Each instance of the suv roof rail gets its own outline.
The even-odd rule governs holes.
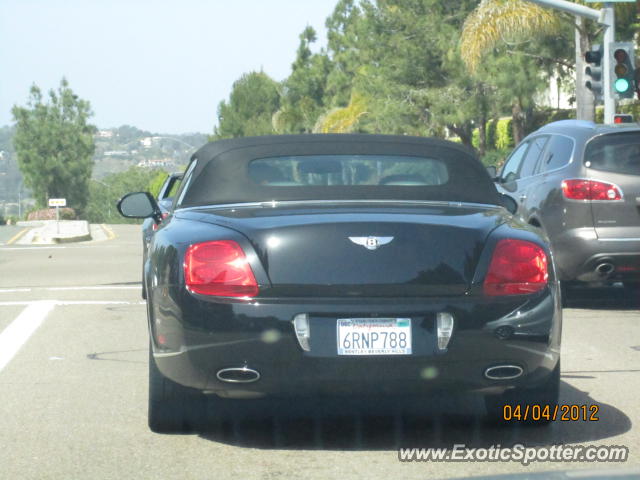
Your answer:
[[[546,125],[541,128],[542,129],[549,127],[578,127],[582,128],[595,129],[597,126],[597,124],[591,121],[581,120],[570,119],[566,120],[562,120],[553,122]]]

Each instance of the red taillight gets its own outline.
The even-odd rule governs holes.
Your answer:
[[[578,200],[588,200],[613,201],[622,199],[622,193],[618,187],[609,183],[599,181],[582,179],[569,179],[562,182],[562,190],[565,197],[569,199]]]
[[[531,242],[513,239],[504,239],[497,242],[484,283],[484,294],[491,296],[529,294],[542,290],[548,282],[547,256],[543,249],[539,246]]]
[[[154,222],[152,225],[152,230],[155,231],[159,228],[159,224]],[[165,212],[166,213],[162,213],[162,221],[167,218],[167,217],[169,214]]]
[[[185,255],[184,268],[186,286],[193,293],[208,295],[234,297],[253,297],[257,295],[259,290],[253,273],[243,250],[235,241],[227,240],[221,240],[194,244],[188,248]]]

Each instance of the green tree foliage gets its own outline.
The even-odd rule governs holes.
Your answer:
[[[346,107],[330,110],[327,114],[320,117],[314,130],[319,133],[348,133],[353,131],[354,127],[359,120],[361,116],[367,114],[367,99],[354,91],[350,103]]]
[[[505,35],[510,39],[528,38],[536,34],[543,34],[558,31],[560,26],[559,16],[554,14],[553,10],[528,2],[520,0],[484,0],[468,17],[464,25],[460,44],[462,57],[472,72],[476,70],[483,54],[499,43],[504,43]]]
[[[394,0],[363,1],[342,0],[328,21],[329,54],[336,67],[328,77],[327,93],[334,96],[328,104],[344,107],[354,90],[367,99],[367,114],[360,116],[356,129],[361,132],[424,135],[444,135],[446,127],[460,135],[465,144],[470,145],[473,122],[477,114],[476,97],[469,94],[474,87],[463,73],[455,47],[460,27],[475,3],[470,1],[444,2],[433,0]]]
[[[497,142],[505,149],[538,125],[540,107],[535,102],[547,88],[552,77],[570,85],[575,74],[574,18],[551,10],[541,10],[528,2],[517,0],[338,0],[334,10],[327,20],[327,48],[314,53],[312,49],[317,33],[309,26],[301,33],[291,75],[279,85],[267,82],[272,96],[263,94],[254,100],[258,87],[246,89],[251,74],[243,76],[237,83],[229,101],[221,103],[219,111],[221,119],[216,138],[254,134],[256,122],[263,126],[259,133],[350,132],[397,134],[459,138],[462,144],[475,147],[481,155],[495,148]],[[630,32],[636,16],[630,14],[632,6],[617,6],[619,31]],[[497,118],[511,116],[508,133],[500,127],[500,142],[496,138]],[[590,24],[585,27],[590,35],[598,34],[597,26]],[[469,68],[468,56],[473,56],[473,72]],[[272,125],[268,125],[269,112],[274,112]],[[250,105],[249,113],[245,113],[243,105]]]
[[[67,198],[67,204],[81,214],[85,211],[89,196],[89,181],[93,166],[92,155],[95,148],[93,136],[96,127],[87,123],[92,114],[89,102],[81,99],[72,91],[66,79],[63,78],[57,91],[52,90],[48,91],[48,100],[43,99],[42,91],[35,85],[31,87],[29,100],[26,107],[14,106],[12,112],[16,125],[14,144],[20,169],[23,174],[26,185],[32,189],[38,207],[47,207],[48,198]]]
[[[146,191],[152,194],[154,198],[157,198],[164,183],[167,178],[168,174],[165,170],[158,170],[156,174],[150,181],[147,186]]]
[[[308,133],[312,132],[319,116],[323,113],[327,78],[331,69],[331,62],[324,51],[314,55],[311,50],[311,46],[317,39],[315,30],[308,25],[300,36],[300,42],[295,61],[292,65],[292,73],[282,84],[282,91],[281,107],[273,118],[273,125],[277,133]]]
[[[500,150],[501,149],[506,149],[514,147],[514,142],[512,134],[512,126],[511,128],[512,119],[508,118],[503,118],[498,121],[496,125],[496,148]]]
[[[234,83],[229,101],[222,101],[218,107],[218,126],[214,129],[213,140],[229,138],[258,135],[267,135],[275,133],[272,124],[272,117],[278,111],[280,104],[279,84],[263,72],[253,72],[244,75]]]
[[[93,179],[90,183],[90,199],[86,214],[87,219],[92,223],[139,223],[139,220],[123,218],[117,211],[116,206],[120,198],[129,192],[148,191],[156,196],[168,174],[165,170],[157,169],[147,169],[136,167],[131,167],[126,171],[110,175],[99,181]]]
[[[333,12],[326,21],[328,48],[328,53],[333,64],[327,79],[326,95],[328,107],[345,107],[350,101],[353,80],[360,66],[366,63],[362,46],[362,39],[367,37],[363,33],[366,28],[364,24],[362,12],[358,5],[357,0],[339,0]]]

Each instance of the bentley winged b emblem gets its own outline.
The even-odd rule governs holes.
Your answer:
[[[370,236],[366,237],[348,237],[350,241],[358,245],[363,246],[369,250],[375,250],[381,246],[388,244],[395,238],[393,237],[381,237]]]

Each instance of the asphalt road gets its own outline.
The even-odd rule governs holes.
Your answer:
[[[489,474],[567,469],[638,467],[640,461],[640,401],[640,321],[637,299],[626,298],[620,289],[599,289],[575,293],[565,311],[561,400],[565,404],[593,404],[599,406],[599,422],[557,422],[545,428],[497,427],[487,425],[474,414],[483,412],[478,398],[427,399],[423,417],[399,408],[386,415],[351,407],[347,414],[317,416],[309,410],[292,416],[287,402],[269,406],[274,415],[219,424],[209,431],[188,435],[157,435],[149,431],[146,424],[147,390],[147,339],[145,312],[139,289],[141,254],[139,226],[112,226],[116,239],[50,247],[0,246],[0,478],[87,478],[98,479],[145,478],[250,479],[392,479],[445,478]],[[538,463],[525,467],[513,462],[399,463],[397,447],[451,447],[462,442],[472,447],[510,446],[516,443],[537,447],[565,444],[629,446],[630,457],[626,464]],[[14,235],[0,227],[0,244]]]

